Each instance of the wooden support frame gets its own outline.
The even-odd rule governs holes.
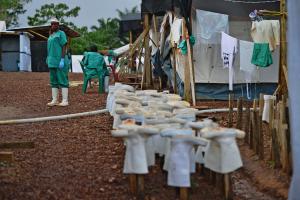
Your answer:
[[[230,93],[229,96],[229,102],[228,107],[229,105],[228,121],[228,126],[230,129],[233,125],[233,104],[234,94]]]
[[[237,129],[242,129],[243,119],[243,97],[239,97],[237,104]]]
[[[264,141],[263,126],[262,117],[264,105],[264,94],[260,93],[262,94],[260,94],[259,103],[258,126],[259,138],[258,136],[259,140],[258,146],[259,152],[259,159],[263,160],[264,158]]]
[[[14,160],[13,152],[0,152],[0,162],[12,163]]]
[[[152,80],[152,69],[150,61],[151,54],[149,46],[150,37],[149,34],[150,25],[149,20],[149,14],[145,14],[144,19],[144,29],[147,30],[148,30],[146,35],[145,36],[145,45],[144,43],[145,51],[144,69],[143,78],[143,86],[145,86],[147,88],[151,88],[153,83]]]
[[[34,148],[34,143],[32,142],[9,142],[5,143],[0,143],[0,149],[13,149],[28,148]]]

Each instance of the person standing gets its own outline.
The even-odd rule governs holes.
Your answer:
[[[69,69],[67,59],[69,58],[65,58],[67,39],[66,35],[63,31],[59,30],[59,22],[56,18],[52,18],[50,22],[51,22],[51,26],[48,39],[47,46],[47,52],[48,50],[47,59],[47,63],[50,73],[50,83],[52,90],[52,101],[46,105],[51,106],[69,106],[68,99],[68,87],[69,89],[68,71]],[[62,90],[62,101],[60,104],[58,101],[59,92],[59,88],[63,89]]]

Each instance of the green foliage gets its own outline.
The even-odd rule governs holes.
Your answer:
[[[0,0],[0,20],[2,21],[6,21],[7,27],[19,25],[18,24],[18,16],[21,14],[23,14],[27,11],[24,9],[24,5],[32,1],[30,0]]]
[[[47,23],[52,17],[56,17],[60,22],[65,24],[74,28],[76,26],[71,22],[66,21],[66,18],[75,17],[77,17],[80,10],[80,7],[76,6],[75,8],[71,9],[70,10],[69,6],[63,3],[56,4],[50,3],[52,4],[47,4],[43,5],[40,9],[37,9],[35,15],[31,17],[29,15],[28,20],[28,24],[32,26],[41,25],[43,25]]]
[[[121,41],[118,35],[119,27],[118,19],[114,18],[114,19],[109,18],[107,19],[103,19],[103,18],[98,20],[98,26],[92,26],[90,32],[88,32],[87,27],[79,28],[81,29],[75,29],[81,34],[81,38],[76,38],[72,40],[71,48],[73,54],[82,54],[90,45],[95,44],[98,48],[99,50],[116,48],[122,46]]]

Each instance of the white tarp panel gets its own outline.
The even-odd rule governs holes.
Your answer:
[[[29,34],[21,33],[20,36],[20,58],[19,67],[20,71],[26,71],[30,72],[32,71],[31,64],[31,56],[30,43],[30,39],[28,35]]]
[[[124,53],[129,50],[129,44],[126,45],[113,50],[116,55],[117,56],[118,56]]]
[[[82,70],[82,69],[79,62],[83,59],[83,55],[72,55],[72,69],[73,73],[83,73]]]
[[[228,83],[228,69],[224,69],[222,64],[221,53],[221,44],[207,44],[201,43],[202,39],[200,37],[198,31],[197,33],[199,23],[197,18],[193,20],[193,34],[196,38],[196,43],[194,46],[193,50],[195,74],[195,83]],[[253,76],[252,82],[276,83],[278,82],[279,66],[279,48],[275,48],[277,49],[273,52],[273,64],[266,68],[261,68],[257,69]],[[233,21],[229,23],[229,34],[234,37],[240,40],[252,41],[250,34],[251,26],[251,22],[243,21]],[[246,78],[245,73],[240,70],[240,57],[239,52],[235,57],[234,68],[233,66],[235,75],[234,83],[246,83]],[[184,69],[178,69],[179,76],[183,80],[184,75],[183,73]],[[221,37],[221,34],[218,36]]]
[[[228,21],[229,23],[228,15],[222,14],[206,11],[200,10],[196,10],[197,21],[194,28],[197,34],[197,38],[200,38],[200,42],[202,43],[209,44],[220,44],[220,40],[219,33],[223,32],[228,33],[229,31],[229,26]]]
[[[0,21],[0,33],[2,31],[6,31],[6,22],[4,21]]]

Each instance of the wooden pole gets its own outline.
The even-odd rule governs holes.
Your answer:
[[[229,107],[228,122],[228,126],[230,129],[233,125],[233,104],[234,94],[230,93],[229,96]]]
[[[145,52],[144,69],[144,75],[143,82],[144,80],[144,85],[146,88],[150,88],[152,85],[152,70],[150,61],[151,51],[150,53],[149,43],[150,39],[149,36],[149,32],[148,32],[145,37]],[[144,25],[146,30],[149,29],[150,26],[149,21],[149,14],[145,14],[144,19]]]
[[[129,177],[130,190],[131,194],[136,195],[137,195],[137,175],[135,174],[130,174]]]
[[[224,187],[225,199],[227,200],[232,199],[232,191],[231,182],[231,178],[230,174],[224,174]]]
[[[287,94],[287,80],[285,76],[285,70],[287,71],[288,67],[287,69],[287,41],[286,34],[287,26],[286,24],[287,18],[286,14],[287,10],[286,4],[286,0],[280,0],[280,66],[279,85],[281,85],[281,90],[279,94]]]
[[[0,149],[13,149],[28,148],[34,148],[34,143],[32,142],[12,142],[8,143],[0,143]]]
[[[173,67],[172,65],[173,69],[173,74],[174,74],[173,78],[174,84],[173,90],[174,88],[174,93],[177,94],[178,94],[177,87],[177,79],[176,75],[177,77],[176,72],[177,72],[176,67],[176,56],[177,58],[176,48],[172,48],[173,60]]]
[[[129,31],[129,48],[132,49],[133,38],[132,31]],[[132,70],[133,64],[133,55],[130,55],[129,58],[129,67],[128,65],[129,70]]]
[[[138,176],[137,174],[137,178],[138,182],[137,180],[138,186],[138,193],[139,199],[144,199],[145,194],[144,179],[144,175],[139,174]]]
[[[249,119],[251,119],[250,115],[251,111],[250,112],[250,107],[248,104],[246,108],[246,114],[245,112],[246,117],[245,122],[245,127],[244,129],[246,134],[244,140],[244,141],[246,144],[250,144],[249,140],[250,134],[251,120]]]
[[[257,156],[259,153],[259,147],[258,142],[259,144],[259,138],[258,136],[259,132],[257,128],[258,126],[258,117],[257,104],[257,100],[255,99],[253,103],[253,114],[252,112],[253,120],[253,144],[252,142],[254,149],[254,150]]]
[[[3,162],[12,163],[14,160],[13,152],[0,152],[0,162]]]
[[[188,55],[183,55],[184,61],[184,99],[189,102],[192,102],[191,97],[191,79],[190,74],[191,76],[189,64]],[[186,33],[187,33],[185,20],[183,18],[182,23],[182,30],[183,38],[186,39],[187,39],[187,37]]]
[[[243,97],[239,97],[237,104],[237,110],[238,108],[237,113],[237,129],[242,129],[243,125],[242,127],[243,123]]]
[[[193,68],[192,51],[189,36],[187,32],[186,34],[188,37],[186,39],[187,43],[188,55],[187,54],[188,58],[188,64],[190,76],[190,80],[192,97],[192,102],[193,106],[196,106],[196,98],[195,89],[194,72]]]
[[[259,105],[259,116],[258,121],[259,143],[259,157],[262,161],[264,158],[264,141],[263,126],[262,117],[264,105],[264,95],[262,94],[260,94]]]
[[[188,188],[185,187],[181,187],[180,190],[180,200],[188,200],[189,195],[188,194]]]

